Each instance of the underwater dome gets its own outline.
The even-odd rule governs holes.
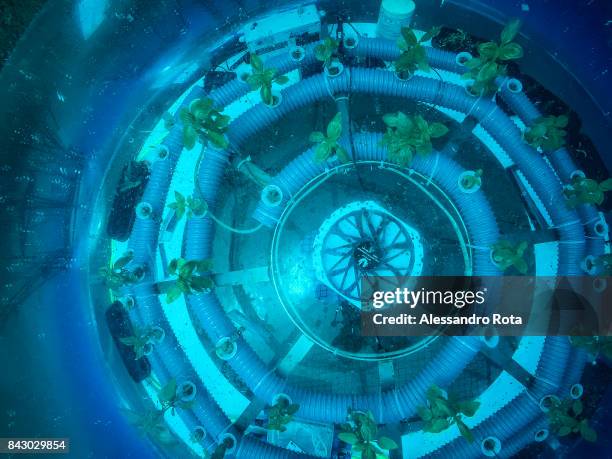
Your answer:
[[[444,336],[373,336],[363,333],[364,293],[372,279],[410,279],[416,289],[420,278],[524,276],[586,278],[601,292],[612,272],[610,229],[612,202],[611,110],[612,8],[606,1],[400,0],[307,2],[243,0],[169,1],[57,0],[44,3],[0,70],[1,129],[0,198],[4,233],[0,317],[0,438],[65,439],[73,457],[337,458],[608,457],[612,430],[612,344],[607,336]]]

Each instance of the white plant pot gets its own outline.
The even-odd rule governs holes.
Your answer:
[[[263,188],[261,195],[261,199],[264,204],[270,207],[275,207],[281,204],[283,199],[283,193],[281,188],[276,185],[270,184]]]
[[[339,61],[334,61],[328,66],[324,66],[324,71],[325,75],[329,78],[335,78],[339,76],[343,73],[344,68],[343,64]]]
[[[506,81],[505,85],[508,91],[512,93],[518,93],[522,92],[523,88],[523,87],[522,83],[517,79],[515,78],[511,78]]]
[[[573,385],[572,385],[569,392],[572,399],[580,399],[582,396],[584,392],[584,388],[581,384],[577,383]]]
[[[353,49],[357,47],[359,42],[359,41],[358,37],[354,36],[344,37],[343,44],[344,48],[349,49]]]
[[[494,457],[498,455],[501,450],[502,444],[501,446],[501,441],[496,437],[490,436],[486,438],[481,442],[481,450],[484,455],[488,457]]]
[[[195,399],[197,391],[196,385],[189,381],[184,382],[180,383],[177,389],[177,393],[181,401],[185,402],[189,402]]]
[[[220,339],[217,343],[215,347],[217,357],[225,361],[229,360],[234,357],[237,352],[237,344],[228,337],[225,337]],[[229,352],[224,348],[229,344],[231,344],[231,349]]]
[[[206,430],[201,426],[197,426],[193,429],[192,436],[193,440],[198,443],[202,442],[205,438],[206,438],[207,434]]]
[[[559,401],[558,397],[552,394],[549,394],[544,396],[540,399],[539,406],[540,408],[543,412],[548,413],[552,404],[553,401]]]
[[[300,46],[293,46],[295,47],[291,47],[289,51],[291,59],[295,62],[301,62],[305,57],[306,53],[304,48]]]
[[[153,214],[153,210],[152,205],[146,202],[140,202],[136,207],[136,214],[138,218],[144,219],[148,219],[152,218]]]
[[[226,449],[226,453],[230,454],[235,451],[236,446],[237,442],[235,436],[229,433],[225,433],[220,437],[219,442],[220,444],[224,444],[226,439],[231,441],[231,445],[230,447]]]
[[[465,171],[460,174],[457,180],[457,184],[460,190],[464,193],[471,194],[477,192],[481,187],[481,181],[472,187],[468,188],[463,184],[463,180],[468,177],[476,177],[476,173],[473,171]]]
[[[549,430],[547,429],[539,429],[534,435],[534,441],[537,442],[542,442],[546,440],[549,436]]]
[[[465,52],[461,52],[456,55],[455,60],[456,64],[464,66],[466,62],[472,59],[474,57],[468,52],[463,51]]]
[[[273,103],[271,104],[263,104],[270,108],[275,108],[279,106],[282,102],[283,98],[281,92],[273,88],[272,93]]]

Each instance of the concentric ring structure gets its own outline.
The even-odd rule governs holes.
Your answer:
[[[492,100],[472,97],[459,84],[420,74],[404,82],[389,71],[366,64],[397,59],[398,50],[395,42],[361,37],[355,48],[345,52],[354,60],[334,79],[321,73],[299,79],[281,90],[282,103],[274,108],[257,103],[232,120],[228,134],[232,151],[243,151],[249,139],[301,108],[342,94],[366,94],[420,102],[475,118],[480,126],[515,164],[558,234],[556,274],[581,275],[580,265],[586,256],[602,254],[604,239],[593,232],[593,224],[599,218],[594,208],[586,205],[574,211],[563,205],[562,185],[575,169],[570,155],[564,148],[545,158],[524,142],[518,125]],[[152,165],[150,179],[142,200],[151,205],[153,218],[137,218],[129,240],[135,266],[145,266],[147,274],[144,282],[125,290],[137,303],[129,314],[135,325],[154,324],[166,329],[166,338],[149,357],[155,375],[163,385],[170,377],[195,382],[197,389],[195,408],[179,413],[189,431],[201,425],[207,431],[204,446],[209,449],[229,433],[237,439],[236,457],[292,457],[301,455],[275,446],[239,431],[209,391],[211,382],[202,379],[197,364],[177,336],[170,319],[172,307],[162,306],[159,295],[151,288],[157,276],[156,262],[159,240],[159,226],[177,162],[185,153],[181,141],[182,125],[174,126],[161,145],[169,154]],[[237,335],[237,353],[227,362],[254,399],[270,405],[277,394],[284,393],[300,405],[299,418],[325,423],[342,423],[349,407],[371,410],[379,424],[395,423],[414,415],[430,384],[448,387],[464,370],[483,346],[480,338],[448,338],[416,376],[402,386],[371,393],[337,394],[295,386],[279,371],[269,366],[241,335]],[[478,439],[493,435],[500,439],[506,458],[533,441],[535,433],[548,424],[537,403],[545,394],[564,394],[572,384],[578,382],[587,357],[571,347],[567,338],[558,337],[522,338],[514,356],[535,375],[531,387],[515,387],[504,372],[478,397],[488,409],[468,421]],[[410,168],[425,176],[451,198],[466,224],[470,242],[473,274],[498,276],[499,270],[491,263],[488,248],[500,237],[495,215],[483,191],[467,194],[458,189],[457,178],[465,169],[443,151],[424,157],[417,157]],[[345,254],[335,250],[342,245],[341,236],[330,239],[342,219],[356,221],[366,208],[375,225],[385,220],[388,230],[401,236],[413,258],[404,264],[419,274],[418,235],[377,204],[352,203],[338,211],[323,226],[314,243],[317,275],[340,295],[350,299],[358,297],[354,280],[346,281],[334,267]],[[297,155],[270,180],[282,190],[283,200],[277,207],[259,203],[252,216],[272,229],[295,195],[317,176],[341,166],[334,162],[316,163],[311,149]],[[214,289],[211,293],[193,293],[186,296],[188,312],[212,344],[237,332]],[[217,212],[218,192],[231,151],[209,147],[204,150],[197,180],[198,189],[212,213]],[[182,256],[188,259],[215,258],[214,241],[221,231],[208,216],[188,219],[184,230]],[[480,455],[480,443],[464,442],[455,431],[437,441],[422,433],[412,434],[423,437],[432,456],[476,457]],[[390,168],[380,132],[355,133],[351,149],[356,162],[375,162]],[[237,79],[207,93],[197,86],[182,101],[184,107],[196,98],[211,97],[217,107],[224,108],[250,91],[247,84]],[[504,80],[500,82],[502,98],[526,126],[541,115],[523,94],[508,91]],[[265,58],[265,66],[276,68],[280,74],[309,67],[315,62],[311,43],[302,61],[296,63],[288,53]],[[460,75],[464,70],[452,54],[428,47],[428,58],[432,67]],[[351,271],[366,267],[377,255],[373,252],[350,261]],[[504,392],[506,398],[493,396]]]
[[[309,30],[274,43],[251,41],[244,37],[266,21],[264,16],[247,24],[238,39],[234,25],[221,23],[227,18],[261,12],[265,5],[228,2],[209,9],[194,5],[194,24],[204,24],[209,16],[220,23],[217,29],[203,27],[217,40],[215,53],[201,53],[178,72],[170,71],[182,58],[166,53],[164,29],[138,24],[147,38],[133,49],[144,54],[149,43],[159,41],[160,64],[146,73],[125,54],[116,62],[100,62],[96,72],[114,64],[121,67],[121,78],[136,82],[110,97],[103,86],[97,95],[109,105],[144,83],[155,97],[150,105],[139,100],[139,119],[121,120],[130,126],[121,132],[111,126],[88,124],[82,140],[94,159],[101,146],[90,140],[99,128],[118,147],[107,167],[86,169],[94,184],[81,190],[81,199],[96,197],[95,205],[85,206],[87,224],[75,259],[89,261],[86,298],[93,303],[100,323],[109,304],[121,304],[121,327],[133,331],[156,327],[156,339],[146,345],[144,376],[134,382],[117,356],[118,338],[99,325],[114,381],[120,381],[112,402],[133,413],[160,409],[159,390],[173,380],[188,393],[189,402],[165,412],[162,421],[179,445],[171,447],[155,438],[155,429],[144,432],[162,455],[206,455],[225,447],[225,456],[246,459],[315,458],[350,453],[350,446],[338,440],[339,425],[346,422],[348,410],[370,411],[382,432],[398,440],[404,457],[483,457],[482,442],[492,436],[500,446],[499,457],[511,457],[545,436],[550,424],[539,402],[548,395],[566,397],[572,385],[580,382],[589,356],[563,336],[526,336],[507,341],[505,363],[492,369],[487,365],[491,355],[503,351],[481,337],[432,337],[427,339],[363,337],[358,332],[360,280],[375,275],[446,276],[503,276],[491,257],[491,246],[503,239],[529,238],[530,275],[584,276],[585,261],[609,252],[608,224],[595,205],[566,206],[563,188],[579,172],[575,152],[562,148],[548,154],[530,147],[522,134],[546,113],[520,89],[531,82],[498,77],[498,91],[493,97],[475,97],[467,90],[462,56],[424,44],[431,72],[420,72],[401,80],[390,65],[401,55],[396,41],[377,37],[374,23],[348,22],[343,11],[324,12],[319,5],[300,6],[295,13],[305,18],[310,11],[323,34]],[[417,155],[406,168],[395,164],[385,145],[383,115],[400,110],[444,123],[450,130],[429,155]],[[437,434],[423,432],[418,413],[432,384],[481,402],[475,416],[464,418],[476,441],[466,442],[455,425]],[[124,241],[103,235],[110,204],[107,196],[118,189],[116,171],[133,162],[146,166],[146,183],[130,212],[133,222]],[[208,99],[229,118],[225,148],[198,142],[193,149],[184,148],[185,116],[178,115],[196,99]],[[169,303],[169,288],[177,278],[168,267],[172,259],[211,260],[214,288],[190,289]],[[339,142],[351,159],[343,164],[333,155],[322,161],[308,135],[313,131],[323,131],[337,112],[343,121]],[[260,93],[248,84],[249,53],[256,50],[264,65],[289,81],[272,85],[275,106],[262,103]],[[300,406],[286,432],[266,430],[267,409],[283,397]],[[112,290],[103,285],[98,268],[110,265],[125,253],[132,257],[125,267],[134,280]],[[344,34],[333,73],[316,58],[315,48],[327,33]],[[176,56],[190,56],[195,38],[178,10],[162,17],[185,43]],[[179,213],[170,205],[184,197],[204,203],[207,211]],[[460,179],[483,168],[482,185],[466,191]],[[68,321],[62,316],[61,325],[77,330],[97,322]],[[79,357],[89,340],[83,338],[76,347],[62,349]],[[115,21],[130,21],[131,14],[113,8]],[[88,106],[72,116],[88,119]],[[72,82],[73,75],[61,68],[62,78]],[[82,389],[90,368],[83,364]],[[56,98],[70,100],[58,87]],[[203,67],[209,69],[204,77],[194,74]],[[354,17],[368,17],[359,7]]]

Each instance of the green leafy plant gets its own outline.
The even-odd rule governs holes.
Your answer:
[[[361,459],[383,459],[387,457],[382,450],[391,450],[399,448],[397,444],[394,440],[384,436],[377,439],[378,431],[377,425],[371,412],[349,411],[348,422],[340,426],[341,432],[337,435],[340,440],[352,446],[352,451],[357,452],[361,452]]]
[[[212,264],[212,260],[192,260],[188,261],[182,258],[178,258],[171,261],[168,266],[169,274],[177,277],[166,293],[166,302],[169,304],[176,300],[182,293],[187,294],[208,291],[214,287],[214,283],[210,275]]]
[[[103,278],[105,283],[110,289],[115,291],[119,289],[120,287],[138,282],[142,273],[139,269],[132,271],[125,268],[133,260],[133,256],[131,253],[127,253],[119,258],[113,263],[111,268],[107,267],[102,267],[100,270],[100,274]]]
[[[121,338],[118,340],[125,345],[132,347],[135,353],[135,359],[138,360],[148,353],[152,346],[152,344],[161,339],[162,333],[163,333],[160,329],[152,327],[146,327],[141,329],[135,327],[133,336]]]
[[[189,150],[193,149],[198,139],[205,145],[209,142],[218,147],[224,149],[228,147],[228,142],[224,135],[229,125],[230,117],[221,113],[218,109],[214,108],[214,101],[209,98],[204,99],[196,99],[190,103],[189,107],[181,109],[179,116],[183,124],[183,143],[185,148]]]
[[[169,410],[170,410],[172,415],[175,415],[177,408],[188,410],[194,405],[193,401],[182,401],[182,395],[177,392],[177,381],[173,378],[171,378],[166,385],[162,387],[158,393],[158,398],[162,406],[162,414]]]
[[[290,423],[293,419],[293,415],[300,409],[300,405],[291,403],[286,397],[279,397],[278,401],[273,405],[266,409],[266,413],[268,417],[268,421],[265,428],[269,430],[276,430],[282,432],[286,431],[286,425]]]
[[[420,115],[409,117],[400,111],[396,113],[384,115],[383,120],[387,127],[382,143],[387,148],[389,160],[403,167],[408,166],[412,161],[415,154],[425,155],[431,153],[433,148],[431,139],[442,137],[448,132],[448,128],[444,124],[437,122],[430,124]]]
[[[476,169],[473,174],[465,174],[461,180],[461,184],[465,189],[469,190],[473,188],[481,185],[482,181],[482,177],[483,171],[480,169]]]
[[[602,355],[609,359],[612,359],[612,337],[604,336],[570,336],[570,341],[573,346],[583,349],[596,358],[597,356]]]
[[[589,425],[589,421],[583,416],[583,403],[579,400],[569,398],[562,400],[554,398],[548,412],[549,423],[552,431],[559,436],[566,436],[572,433],[579,433],[585,441],[594,442],[597,440],[597,432]]]
[[[500,43],[492,42],[486,42],[479,45],[478,48],[479,57],[468,60],[465,64],[469,71],[462,76],[465,79],[472,79],[474,81],[470,89],[473,94],[480,95],[492,94],[498,90],[494,80],[499,76],[506,74],[506,62],[523,57],[523,49],[519,44],[512,42],[518,33],[520,26],[520,21],[515,19],[509,22],[501,32]]]
[[[470,442],[474,441],[473,435],[469,428],[463,421],[463,417],[473,417],[480,406],[480,402],[474,400],[458,401],[452,396],[447,396],[439,387],[432,385],[428,390],[426,395],[429,406],[421,406],[417,409],[420,417],[425,423],[423,429],[426,432],[437,433],[441,432],[454,424],[456,424],[462,436]]]
[[[339,144],[339,140],[342,134],[341,114],[337,113],[327,126],[326,134],[319,131],[311,132],[309,139],[312,143],[316,143],[318,144],[315,150],[314,161],[321,162],[325,161],[332,156],[337,156],[341,163],[346,163],[350,161],[350,158],[346,150]]]
[[[333,60],[338,54],[338,48],[341,40],[332,39],[331,37],[326,37],[323,42],[317,45],[314,50],[314,54],[317,60],[321,61],[325,67],[329,67]]]
[[[264,103],[268,105],[274,105],[274,97],[272,93],[272,84],[276,83],[281,85],[286,84],[289,80],[287,76],[283,75],[277,75],[277,70],[273,68],[265,68],[262,60],[257,54],[250,54],[250,61],[252,69],[252,74],[248,76],[247,81],[251,86],[255,90],[259,89],[261,98]]]
[[[522,274],[526,274],[528,267],[527,263],[523,257],[528,245],[527,241],[522,241],[516,244],[506,240],[500,240],[491,247],[492,253],[492,258],[496,265],[503,271],[505,271],[511,267],[513,267]]]
[[[606,192],[612,190],[612,178],[607,179],[599,183],[595,180],[575,175],[571,182],[571,183],[565,186],[563,191],[568,207],[573,208],[582,204],[595,204],[599,205],[603,203]]]
[[[544,151],[550,152],[555,151],[565,145],[565,137],[567,134],[564,128],[568,125],[568,117],[564,115],[558,116],[548,116],[538,118],[530,128],[524,134],[525,139],[532,147],[536,148],[540,147]]]
[[[201,216],[205,214],[208,209],[206,202],[200,199],[189,196],[186,198],[179,192],[175,190],[175,201],[167,206],[175,211],[176,218],[179,220],[186,214],[188,219],[194,216]]]
[[[139,413],[133,410],[123,409],[123,411],[129,423],[133,425],[137,428],[141,435],[147,436],[161,444],[166,445],[172,445],[178,443],[164,421],[164,412],[160,410],[150,410],[143,413]]]
[[[403,78],[410,76],[418,69],[427,72],[431,70],[427,59],[426,50],[422,43],[429,41],[440,33],[440,27],[434,27],[427,32],[418,39],[413,29],[404,26],[401,30],[401,36],[398,40],[398,46],[401,52],[399,56],[394,63],[395,71]]]

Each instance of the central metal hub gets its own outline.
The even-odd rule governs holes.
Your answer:
[[[419,276],[423,266],[423,249],[418,232],[373,201],[357,201],[349,204],[335,211],[321,226],[315,238],[313,260],[317,278],[322,282],[355,305],[359,304],[362,282],[369,277],[380,276]]]
[[[366,240],[358,242],[353,251],[353,256],[358,266],[361,271],[367,271],[377,267],[381,260],[381,257],[378,248],[373,241]]]

